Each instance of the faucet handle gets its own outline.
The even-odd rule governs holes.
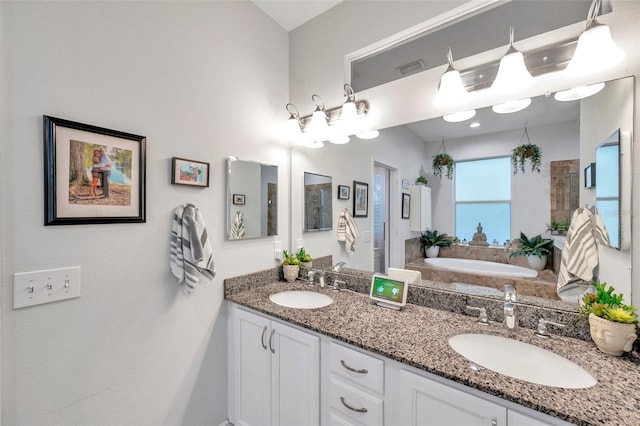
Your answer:
[[[478,323],[478,324],[483,325],[489,325],[488,320],[487,311],[486,313],[486,308],[482,307],[480,307],[466,306],[466,309],[474,310],[479,312]]]
[[[511,302],[515,303],[516,301],[516,289],[514,285],[512,284],[505,284],[504,291],[504,300],[507,302]]]
[[[551,336],[547,329],[547,325],[552,325],[561,328],[565,327],[565,324],[563,324],[548,320],[541,318],[540,318],[538,322],[538,327],[536,332],[534,333],[539,337],[544,338],[548,338]]]
[[[336,291],[340,291],[340,284],[345,285],[346,285],[346,282],[341,280],[335,279],[334,278],[333,286],[333,290]]]

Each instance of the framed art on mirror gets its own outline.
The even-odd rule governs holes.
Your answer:
[[[353,211],[353,217],[368,217],[368,184],[362,182],[354,181],[353,186],[354,186]]]
[[[145,137],[43,115],[44,145],[44,189],[45,225],[101,224],[112,223],[134,223],[145,222],[145,159],[146,141]]]

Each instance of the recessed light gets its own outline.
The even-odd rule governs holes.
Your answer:
[[[582,86],[558,92],[555,92],[554,99],[558,101],[570,101],[582,99],[593,95],[601,91],[605,86],[605,82],[593,84],[592,85]]]
[[[495,113],[504,114],[517,112],[523,110],[528,107],[531,103],[531,98],[525,98],[523,99],[508,101],[504,103],[495,105],[492,106],[492,109]]]
[[[469,119],[475,116],[476,114],[476,110],[469,110],[465,111],[462,111],[451,114],[445,115],[443,117],[444,120],[448,122],[461,122]]]
[[[476,128],[480,126],[480,122],[475,121],[473,122],[469,125],[469,127],[474,128]]]

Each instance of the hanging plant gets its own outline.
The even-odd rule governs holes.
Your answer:
[[[541,149],[536,145],[531,143],[528,133],[526,125],[522,136],[520,140],[521,143],[526,135],[528,143],[520,145],[513,149],[511,159],[514,175],[518,173],[519,170],[524,173],[527,159],[530,163],[532,172],[536,172],[540,173],[541,161]]]
[[[446,151],[444,144],[444,138],[441,145],[442,153],[438,152],[433,158],[432,167],[434,176],[442,178],[443,174],[449,179],[452,179],[455,165],[455,161]]]

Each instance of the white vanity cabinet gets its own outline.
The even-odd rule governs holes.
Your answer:
[[[401,369],[400,373],[399,406],[398,413],[402,416],[399,423],[408,426],[431,425],[437,426],[448,425],[486,426],[490,425],[495,426],[506,425],[507,409],[503,406],[480,398],[410,372]]]
[[[349,425],[383,426],[384,422],[384,360],[327,339],[322,340],[322,362],[324,398],[323,424],[344,426]]]
[[[319,341],[318,337],[295,328],[230,305],[229,314],[229,388],[230,392],[229,415],[230,421],[237,426],[289,425],[293,426],[306,425],[312,426],[319,425],[320,355]]]

